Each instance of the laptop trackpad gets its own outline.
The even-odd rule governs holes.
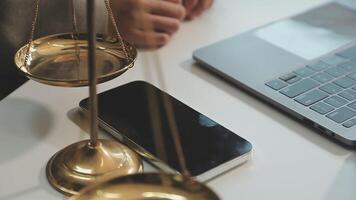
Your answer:
[[[356,20],[356,12],[348,8],[335,3],[330,3],[292,18],[276,22],[272,24],[259,29],[254,32],[255,36],[271,44],[300,57],[307,60],[311,60],[328,53],[355,40],[356,36],[356,28],[355,24]]]

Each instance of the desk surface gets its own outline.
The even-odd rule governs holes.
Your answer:
[[[252,142],[254,146],[254,154],[251,161],[210,181],[208,185],[224,199],[246,199],[250,200],[271,199],[356,199],[356,154],[332,142],[270,107],[195,65],[191,57],[194,49],[281,18],[294,14],[323,2],[323,0],[247,0],[217,0],[211,10],[196,20],[184,23],[179,33],[174,37],[169,45],[157,51],[162,64],[165,84],[160,81],[156,74],[157,70],[152,52],[141,51],[136,66],[121,77],[98,86],[101,91],[135,80],[145,80],[161,88],[185,103],[208,116]],[[0,160],[0,200],[27,199],[66,199],[51,188],[47,182],[44,169],[48,160],[55,152],[69,144],[88,137],[85,131],[80,128],[82,123],[75,110],[80,100],[88,95],[88,88],[60,88],[43,85],[29,81],[0,103],[0,145],[1,149]]]

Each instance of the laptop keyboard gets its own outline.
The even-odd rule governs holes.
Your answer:
[[[331,120],[339,124],[341,124],[346,128],[350,128],[356,126],[356,46],[352,47],[330,56],[325,57],[314,63],[298,69],[266,83],[266,85],[289,98],[293,99],[300,104],[309,108],[315,112],[326,117]]]

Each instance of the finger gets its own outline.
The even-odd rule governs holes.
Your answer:
[[[155,32],[142,31],[142,30],[135,29],[135,30],[130,31],[126,36],[127,41],[134,44],[139,47],[146,47],[153,48],[165,45],[168,41],[169,41],[170,37],[167,33]]]
[[[148,32],[156,31],[157,32],[164,32],[170,34],[172,34],[177,31],[180,25],[180,20],[174,18],[161,16],[148,13],[135,13],[133,16],[132,20],[129,20],[129,24],[124,21],[121,25],[128,30],[133,29],[137,29]]]
[[[188,16],[189,18],[193,18],[198,16],[202,14],[202,12],[208,9],[212,4],[212,0],[201,0],[191,11]]]
[[[167,17],[149,14],[145,14],[147,15],[143,18],[144,20],[140,25],[138,28],[141,30],[149,31],[153,31],[151,30],[146,30],[149,28],[159,32],[164,32],[169,34],[173,34],[174,33],[178,30],[180,25],[180,21],[178,19]],[[142,26],[142,24],[146,24],[146,26]]]
[[[186,10],[186,11],[188,15],[192,9],[198,4],[199,0],[184,0],[183,4]]]
[[[149,17],[152,22],[153,29],[160,32],[166,32],[164,33],[172,34],[178,31],[180,25],[180,21],[176,19],[172,18],[155,15],[152,15]]]
[[[182,0],[164,0],[172,3],[181,4],[182,2]]]
[[[202,3],[203,10],[205,10],[211,7],[212,6],[213,0],[203,0]]]
[[[180,4],[170,2],[166,1],[156,0],[148,0],[144,2],[146,3],[146,5],[149,9],[152,14],[165,16],[167,17],[171,17],[182,20],[185,16],[185,8]]]

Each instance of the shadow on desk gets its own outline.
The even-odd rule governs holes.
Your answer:
[[[266,102],[256,97],[252,94],[217,75],[203,68],[197,64],[194,60],[190,59],[190,60],[185,61],[180,64],[182,68],[198,77],[199,78],[213,85],[219,89],[238,99],[251,106],[260,112],[263,113],[287,128],[300,135],[304,138],[312,142],[320,147],[325,150],[335,155],[344,155],[348,153],[340,146],[350,150],[350,148],[343,145],[339,143],[334,140],[329,138],[324,134],[317,134],[309,133],[309,131],[305,131],[304,127],[312,132],[317,133],[316,130],[304,125],[296,119],[288,115],[284,112],[272,106]]]
[[[69,198],[62,195],[62,194],[58,192],[50,186],[47,180],[46,173],[46,166],[43,166],[40,171],[39,176],[39,180],[33,182],[38,182],[39,184],[25,189],[19,190],[13,193],[2,196],[0,193],[0,200],[9,200],[18,199],[22,197],[24,197],[26,200],[26,196],[30,196],[28,195],[32,193],[37,193],[40,191],[44,193],[48,193],[51,195],[49,196],[55,197],[58,199],[65,199]]]
[[[7,162],[26,152],[39,143],[44,139],[51,128],[53,123],[52,115],[48,109],[42,105],[36,102],[25,99],[17,98],[7,98],[0,102],[0,144],[2,151],[12,153],[3,153],[0,158],[0,164]],[[16,145],[16,148],[13,146]]]
[[[87,116],[84,112],[83,113],[79,107],[75,107],[67,112],[67,117],[75,124],[81,129],[81,133],[79,136],[78,141],[86,140],[90,138],[90,131],[89,116]],[[112,135],[108,134],[103,134],[105,135],[101,135],[102,139],[109,139],[107,138],[115,139]],[[99,133],[107,133],[107,131],[103,130],[99,125]]]
[[[79,136],[78,141],[89,139],[90,135],[90,130],[89,117],[84,114],[80,109],[79,107],[75,107],[67,112],[67,117],[75,124],[81,129],[81,133]]]
[[[353,154],[348,157],[340,168],[339,172],[335,177],[332,185],[329,186],[328,192],[323,199],[325,200],[346,199],[355,199],[356,193],[356,189],[355,191],[356,185],[356,155],[354,154]]]

